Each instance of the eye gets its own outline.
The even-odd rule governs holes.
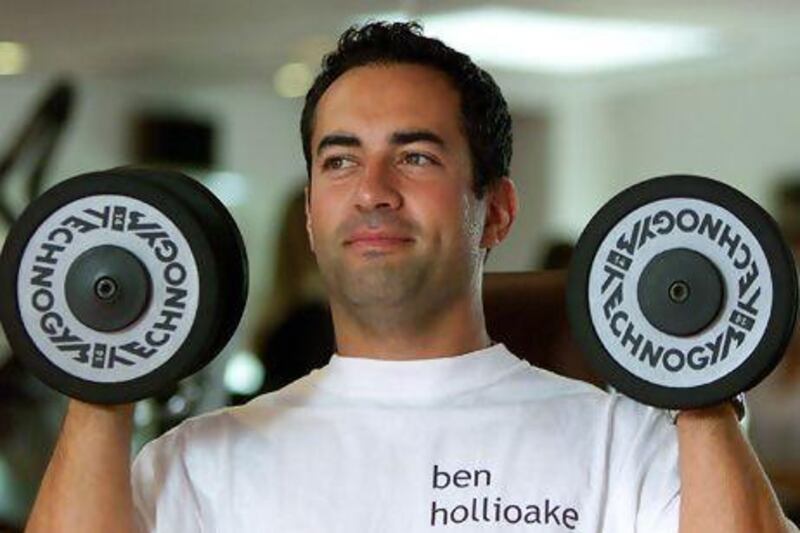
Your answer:
[[[351,167],[356,163],[344,157],[340,156],[333,156],[324,160],[322,166],[323,170],[338,170]]]
[[[414,152],[410,152],[403,155],[402,162],[408,164],[416,166],[420,166],[435,165],[439,163],[432,157],[428,155],[422,153]]]

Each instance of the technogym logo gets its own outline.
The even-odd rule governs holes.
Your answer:
[[[439,503],[436,499],[431,503],[430,522],[431,527],[454,526],[479,523],[500,525],[511,524],[526,524],[537,526],[561,527],[567,530],[574,530],[579,522],[579,514],[577,510],[554,502],[548,498],[536,503],[510,503],[497,496],[472,497],[468,502],[456,505]],[[492,474],[488,469],[470,470],[459,469],[451,473],[434,464],[433,468],[432,489],[439,491],[447,491],[491,487],[493,478]]]

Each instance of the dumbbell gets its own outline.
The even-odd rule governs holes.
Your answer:
[[[11,229],[0,256],[0,319],[14,354],[37,378],[67,395],[90,403],[111,404],[131,402],[156,394],[204,367],[226,346],[241,318],[246,301],[248,277],[246,253],[238,227],[224,206],[201,183],[179,172],[127,167],[85,174],[60,182],[29,205]]]
[[[779,363],[794,330],[798,303],[798,283],[793,257],[774,220],[760,206],[739,191],[714,179],[689,175],[671,175],[644,181],[619,193],[597,212],[579,238],[568,274],[567,307],[572,334],[593,367],[612,387],[643,403],[670,409],[696,408],[716,404],[754,387]]]

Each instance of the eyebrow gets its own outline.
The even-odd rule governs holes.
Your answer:
[[[390,138],[391,145],[399,145],[410,144],[416,142],[430,142],[444,148],[446,147],[444,140],[438,135],[429,130],[411,130],[407,131],[401,131],[393,133]]]
[[[394,132],[390,137],[389,140],[392,145],[401,145],[410,144],[416,142],[430,142],[446,149],[446,144],[443,138],[429,130],[420,129]],[[360,147],[362,144],[360,139],[354,135],[343,133],[337,133],[324,136],[320,141],[316,150],[317,156],[326,148],[331,146]]]
[[[317,156],[327,147],[332,146],[356,147],[361,146],[361,141],[353,135],[347,134],[331,134],[323,137],[318,144],[316,152]]]

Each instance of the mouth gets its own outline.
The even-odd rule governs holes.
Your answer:
[[[413,239],[389,237],[371,237],[367,238],[360,238],[345,242],[345,246],[356,249],[376,248],[381,249],[388,249],[406,246],[413,243]]]

